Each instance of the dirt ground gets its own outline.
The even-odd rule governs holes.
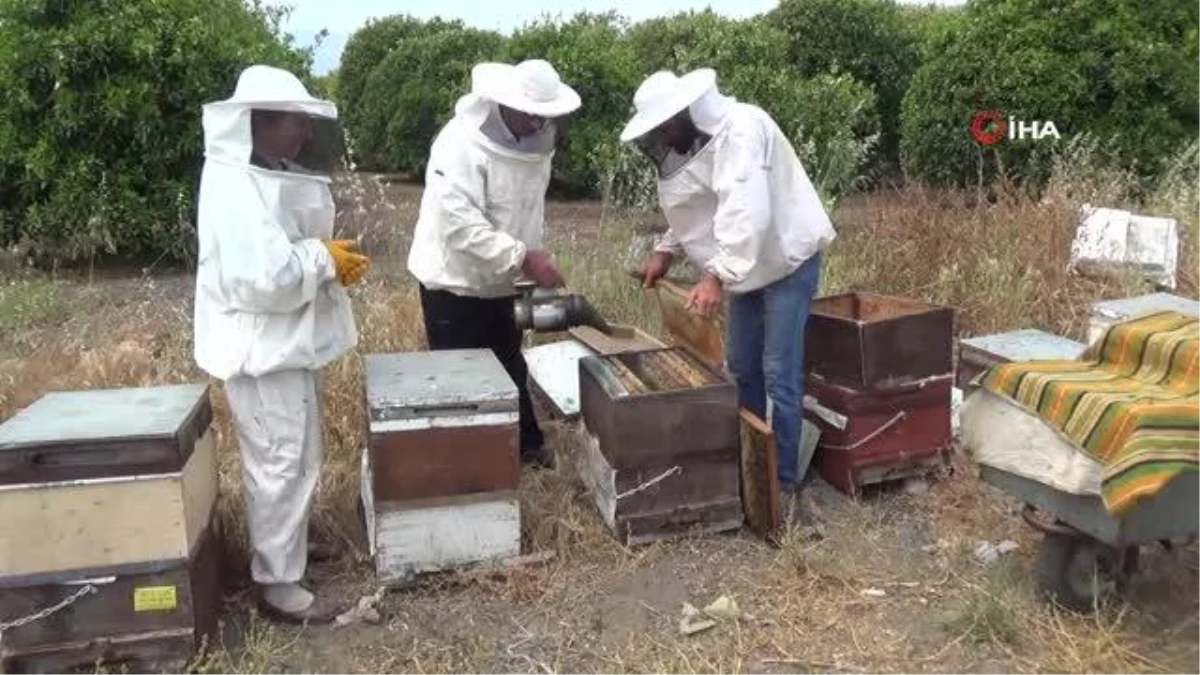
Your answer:
[[[549,562],[510,571],[469,570],[430,576],[383,595],[379,624],[294,628],[266,623],[252,610],[244,569],[231,564],[219,643],[193,667],[202,672],[1196,672],[1200,665],[1200,632],[1196,546],[1144,548],[1141,573],[1123,598],[1081,615],[1062,610],[1035,596],[1033,579],[1039,537],[1019,518],[1019,503],[980,482],[968,458],[956,453],[946,471],[930,479],[927,491],[911,495],[899,485],[874,490],[854,501],[815,478],[804,491],[824,531],[821,539],[790,531],[775,548],[744,531],[625,549],[608,534],[572,466],[577,436],[568,425],[546,422],[559,463],[555,471],[524,471],[521,488],[524,550],[553,553]],[[0,341],[0,413],[7,414],[49,388],[173,380],[196,375],[190,363],[191,277],[154,270],[139,278],[125,272],[54,280],[50,298],[7,327]],[[402,269],[409,233],[395,221],[411,220],[420,192],[412,187],[371,185],[360,189],[381,191],[341,217],[342,233],[361,236],[376,262],[373,285],[355,299],[368,350],[417,345],[379,327],[385,313],[411,331],[412,286]],[[579,271],[590,269],[582,252],[596,253],[618,221],[596,203],[552,204],[549,237]],[[376,590],[360,533],[330,535],[332,521],[320,519],[322,536],[342,547],[338,559],[310,567],[311,581],[352,601]],[[722,596],[734,599],[743,616],[692,636],[681,635],[678,624],[684,602],[701,608]],[[224,500],[236,500],[236,451],[226,430],[221,435]],[[1016,541],[1020,548],[988,566],[973,553],[980,542]],[[335,511],[353,514],[355,478],[338,482]],[[352,467],[353,440],[331,442],[331,461]],[[641,255],[636,243],[602,261],[611,268]],[[626,286],[603,287],[594,281],[596,294],[633,295]],[[622,306],[612,310],[636,319],[636,308]],[[80,361],[63,366],[64,354]],[[358,391],[347,378],[344,391]]]

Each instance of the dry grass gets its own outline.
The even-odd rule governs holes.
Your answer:
[[[788,536],[778,551],[742,535],[691,539],[627,550],[606,532],[571,466],[578,430],[548,424],[562,467],[521,478],[524,549],[557,553],[547,566],[503,575],[469,571],[422,579],[414,589],[388,596],[385,626],[296,631],[259,623],[241,602],[246,559],[237,450],[224,397],[213,384],[222,475],[219,516],[232,536],[227,577],[233,580],[224,642],[195,666],[202,672],[316,671],[701,671],[834,672],[975,670],[1131,672],[1197,667],[1196,576],[1192,550],[1167,557],[1142,594],[1150,599],[1081,616],[1063,614],[1032,596],[1030,574],[1036,538],[1016,519],[1014,505],[973,478],[963,460],[923,498],[884,494],[856,504],[827,493],[822,510],[829,536],[815,543]],[[987,203],[969,195],[912,189],[851,199],[835,218],[841,235],[828,259],[824,291],[863,288],[957,306],[960,334],[1033,326],[1080,337],[1092,301],[1128,292],[1128,281],[1091,281],[1066,274],[1065,264],[1075,221],[1073,200],[1008,195]],[[191,279],[182,277],[92,283],[55,282],[52,303],[0,295],[0,307],[53,305],[54,311],[20,314],[21,330],[5,331],[0,349],[0,419],[51,390],[158,384],[202,379],[191,360]],[[368,282],[352,291],[361,337],[359,353],[416,350],[424,347],[416,291],[402,270],[419,192],[358,177],[340,182],[342,233],[359,236],[378,262]],[[371,576],[357,514],[358,462],[366,431],[357,354],[328,367],[324,379],[326,468],[312,526],[319,537],[343,545],[344,557],[319,571],[323,580],[352,594],[369,589]],[[652,307],[625,274],[649,246],[649,237],[633,237],[628,221],[592,204],[559,204],[550,209],[548,236],[573,284],[615,321],[657,328]],[[675,630],[682,601],[703,605],[725,592],[753,616],[686,639]],[[1196,297],[1196,224],[1194,191],[1154,203],[1156,211],[1182,217],[1185,227],[1182,291]],[[1015,539],[1022,548],[998,568],[983,569],[969,551],[982,540]],[[921,548],[941,542],[932,554]]]

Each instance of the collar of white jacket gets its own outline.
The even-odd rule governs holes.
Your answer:
[[[715,135],[723,125],[736,99],[722,94],[717,87],[717,73],[709,68],[702,68],[680,76],[668,71],[659,71],[646,78],[636,91],[634,97],[634,114],[620,134],[621,142],[630,142],[646,135],[685,109],[689,111],[696,126],[706,134]]]
[[[233,95],[227,99],[203,105],[203,123],[206,159],[237,166],[249,166],[253,147],[251,124],[251,110],[256,109],[287,111],[336,120],[338,115],[335,103],[313,97],[300,80],[292,72],[265,65],[252,65],[241,72]]]

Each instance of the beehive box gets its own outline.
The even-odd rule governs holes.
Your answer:
[[[210,428],[212,416],[207,385],[183,385],[166,387],[50,393],[0,426],[0,562],[0,622],[11,621],[61,601],[91,581],[93,590],[50,618],[4,632],[5,666],[17,670],[62,670],[102,662],[126,664],[136,669],[182,669],[201,639],[215,628],[220,594],[220,537],[214,526],[213,509],[217,494],[216,446]]]
[[[980,374],[1001,363],[1043,360],[1070,360],[1078,358],[1085,348],[1083,344],[1073,340],[1034,329],[1022,330],[959,340],[959,351],[956,372],[956,385],[961,389],[967,388]]]
[[[832,383],[858,390],[885,389],[953,372],[953,310],[907,299],[859,292],[814,299],[806,330],[806,369]]]
[[[416,573],[438,571],[477,562],[520,554],[520,513],[516,493],[519,477],[519,413],[516,387],[490,349],[366,355],[364,362],[366,398],[369,415],[369,441],[363,457],[361,490],[371,550],[381,582],[401,581]]]
[[[739,486],[739,418],[734,385],[719,372],[691,355],[687,349],[678,347],[587,357],[580,361],[581,408],[588,438],[579,470],[606,522],[620,540],[631,545],[697,532],[716,532],[740,528],[742,516]]]
[[[840,386],[817,376],[809,376],[806,395],[815,398],[821,411],[806,410],[806,418],[822,430],[815,458],[816,468],[824,480],[846,494],[857,497],[864,486],[925,474],[939,467],[947,460],[952,441],[950,412],[952,375],[944,375],[889,389],[862,391]]]
[[[1151,314],[1166,311],[1173,311],[1192,316],[1200,316],[1200,303],[1194,300],[1167,293],[1154,293],[1141,296],[1096,302],[1093,306],[1088,328],[1087,339],[1090,345],[1099,340],[1108,328],[1117,323],[1127,321]]]

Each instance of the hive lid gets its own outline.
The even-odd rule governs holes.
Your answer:
[[[982,336],[959,340],[962,346],[1014,362],[1045,360],[1074,360],[1085,350],[1085,345],[1074,340],[1035,329],[1026,329],[1011,332]]]
[[[560,417],[567,418],[577,417],[580,411],[579,378],[579,359],[594,353],[589,347],[575,340],[566,340],[558,342],[544,344],[525,350],[524,354],[528,364],[531,381],[544,395]]]
[[[517,388],[492,351],[487,349],[475,349],[365,355],[364,360],[367,402],[371,421],[385,421],[420,417],[468,415],[489,412],[512,412],[517,410]]]
[[[207,384],[187,384],[170,386],[61,392],[50,392],[0,425],[0,452],[45,446],[72,445],[121,440],[173,439],[195,414],[196,410],[207,400]]]
[[[1127,319],[1131,319],[1162,311],[1174,311],[1191,316],[1197,316],[1200,312],[1200,302],[1168,293],[1155,293],[1134,297],[1097,302],[1093,306],[1093,315],[1098,318],[1121,321]]]

